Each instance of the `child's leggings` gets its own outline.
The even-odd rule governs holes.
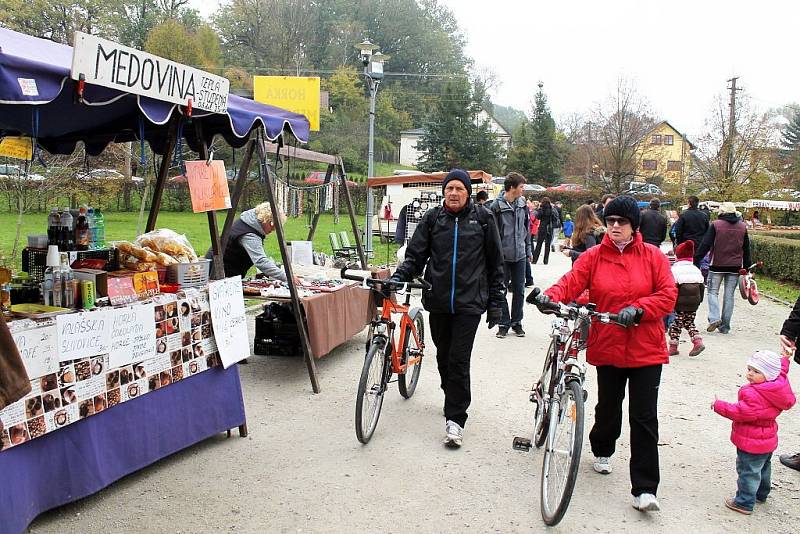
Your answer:
[[[691,339],[693,339],[700,334],[695,325],[696,312],[676,312],[675,319],[669,327],[669,336],[671,341],[676,342],[679,340],[682,329],[687,330]]]

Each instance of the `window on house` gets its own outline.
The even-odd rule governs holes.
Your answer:
[[[643,160],[642,165],[643,163],[643,169],[646,170],[650,170],[654,171],[657,170],[657,161],[655,160]]]
[[[660,135],[652,135],[651,140],[651,144],[658,145],[662,143],[662,136]]]
[[[665,135],[664,138],[664,144],[667,145],[673,145],[674,143],[674,136],[672,135]]]
[[[682,161],[671,160],[667,162],[667,170],[670,171],[681,171],[682,169]]]

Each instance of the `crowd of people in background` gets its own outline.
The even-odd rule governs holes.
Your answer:
[[[422,273],[435,289],[423,293],[423,304],[428,311],[445,401],[445,445],[460,448],[471,398],[469,364],[480,315],[486,312],[489,329],[497,327],[496,338],[506,338],[510,331],[523,338],[524,287],[534,285],[534,265],[559,251],[571,259],[573,267],[544,293],[530,293],[528,302],[543,306],[552,301],[592,300],[599,310],[617,314],[625,330],[609,324],[593,324],[588,334],[587,362],[597,367],[598,399],[590,439],[595,471],[604,475],[613,472],[611,459],[622,430],[622,401],[629,392],[631,490],[634,508],[646,512],[661,509],[656,496],[660,478],[658,455],[658,395],[662,366],[679,353],[681,332],[686,331],[691,342],[690,357],[699,356],[706,348],[696,322],[699,305],[708,298],[708,333],[730,334],[737,284],[751,263],[748,230],[759,224],[755,214],[747,225],[733,203],[722,202],[714,219],[696,196],[688,196],[688,205],[679,216],[665,217],[660,200],[654,197],[643,209],[632,196],[604,195],[600,202],[580,205],[572,216],[561,203],[545,196],[537,200],[524,198],[526,177],[513,172],[506,177],[502,191],[494,201],[482,190],[472,200],[470,179],[466,171],[452,170],[443,181],[444,205],[427,211],[407,247],[405,259],[392,278],[405,282]],[[800,297],[781,331],[782,356],[768,350],[759,350],[747,359],[747,384],[740,389],[737,403],[714,401],[712,410],[732,420],[731,440],[736,447],[737,493],[724,501],[728,509],[750,515],[756,502],[765,502],[770,490],[771,458],[778,445],[776,417],[796,403],[788,379],[789,358],[800,336]],[[781,463],[800,472],[800,453],[780,455]]]

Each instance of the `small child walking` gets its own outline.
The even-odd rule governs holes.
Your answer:
[[[725,499],[725,505],[730,509],[746,515],[751,515],[756,501],[764,503],[771,489],[771,457],[778,444],[776,417],[782,412],[792,407],[796,400],[787,377],[789,360],[770,351],[762,350],[754,353],[747,361],[747,383],[738,390],[738,403],[729,403],[716,399],[711,409],[722,416],[732,420],[731,442],[737,447],[736,469],[738,474],[737,491],[734,497]]]
[[[669,355],[673,356],[679,354],[678,346],[681,333],[684,328],[690,336],[693,346],[688,356],[697,356],[706,348],[695,324],[696,312],[703,299],[704,291],[704,280],[701,271],[693,264],[694,242],[689,239],[679,245],[675,250],[676,261],[671,268],[673,276],[678,287],[678,295],[675,306],[675,318],[669,326]]]

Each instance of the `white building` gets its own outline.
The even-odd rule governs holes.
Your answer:
[[[399,162],[401,165],[416,166],[422,155],[417,149],[417,144],[426,131],[422,128],[418,128],[401,132]],[[489,121],[491,131],[494,132],[504,152],[507,152],[511,146],[512,136],[491,114],[482,109],[477,118],[477,122]]]

